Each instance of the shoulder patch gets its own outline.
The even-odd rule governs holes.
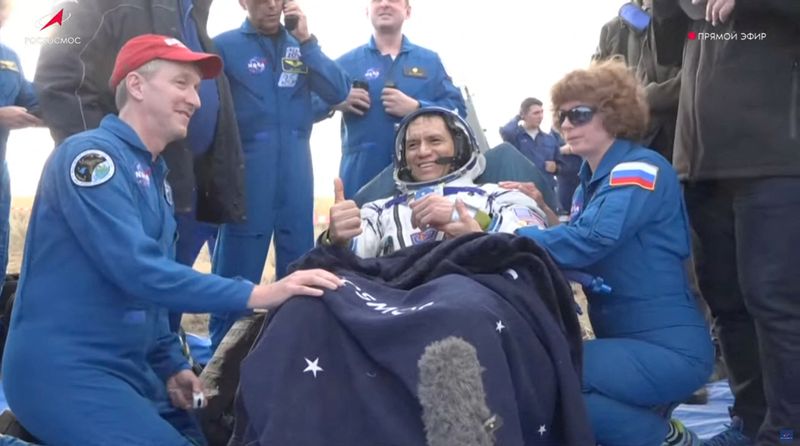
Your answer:
[[[164,193],[165,199],[167,203],[170,207],[174,207],[174,202],[172,190],[170,185],[166,179],[164,181]]]
[[[110,180],[113,176],[115,172],[115,164],[109,155],[101,150],[95,149],[91,149],[82,152],[75,157],[70,166],[70,176],[73,183],[78,186],[85,187],[97,186]]]
[[[545,227],[546,225],[544,219],[532,210],[526,207],[514,207],[513,212],[517,219],[520,226],[528,226],[532,225],[536,226]]]
[[[634,185],[650,191],[655,190],[656,181],[659,168],[652,164],[645,162],[625,162],[619,164],[612,169],[610,176],[609,185],[613,187],[619,186]]]
[[[422,232],[417,232],[410,235],[410,238],[413,244],[416,245],[427,242],[435,240],[436,236],[438,232],[436,229],[430,228]]]
[[[15,61],[11,60],[0,60],[0,70],[6,70],[18,72],[19,70],[17,65]]]

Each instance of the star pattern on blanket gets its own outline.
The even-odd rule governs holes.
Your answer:
[[[541,435],[539,436],[543,436],[546,431],[547,431],[546,426],[544,424],[539,427],[538,432]]]
[[[317,376],[317,372],[321,372],[324,371],[318,364],[319,358],[317,357],[312,361],[307,358],[304,358],[307,363],[307,367],[303,370],[303,373],[309,372],[313,373],[314,378],[318,377]]]
[[[498,320],[496,324],[495,330],[499,333],[503,333],[501,332],[506,328],[503,324],[501,320]]]

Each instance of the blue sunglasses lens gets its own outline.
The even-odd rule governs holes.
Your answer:
[[[562,125],[565,119],[569,118],[571,124],[575,126],[583,125],[591,121],[595,112],[593,108],[586,106],[578,106],[566,111],[559,111],[558,117],[559,125]]]

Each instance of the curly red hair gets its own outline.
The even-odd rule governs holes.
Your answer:
[[[557,114],[561,106],[568,102],[577,101],[596,108],[605,130],[614,137],[637,140],[644,136],[648,126],[649,110],[643,87],[624,63],[616,59],[593,63],[589,68],[576,70],[569,73],[554,85],[551,90],[555,126],[560,131]]]

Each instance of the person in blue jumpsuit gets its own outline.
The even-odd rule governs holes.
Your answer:
[[[315,118],[322,119],[337,110],[342,111],[341,137],[342,143],[342,156],[339,173],[344,185],[346,198],[352,198],[359,189],[392,163],[395,128],[403,117],[421,107],[438,106],[455,111],[462,117],[466,117],[466,107],[459,89],[454,86],[439,57],[435,52],[411,43],[402,33],[403,22],[410,17],[411,7],[408,0],[384,0],[369,2],[368,12],[374,31],[369,43],[356,48],[337,59],[338,64],[347,72],[352,86],[345,102],[338,103],[322,98],[314,103]]]
[[[547,185],[554,194],[556,190],[556,180],[554,174],[558,171],[559,149],[563,142],[554,134],[542,131],[540,127],[543,117],[543,104],[539,99],[530,97],[523,100],[520,106],[519,113],[498,130],[503,140],[513,145],[535,165],[539,168],[547,181]]]
[[[38,107],[38,102],[32,84],[25,79],[19,59],[16,53],[9,47],[0,43],[0,293],[5,281],[6,270],[8,261],[10,204],[11,200],[10,179],[5,159],[7,142],[10,130],[43,125],[42,120],[30,113]],[[10,6],[6,0],[0,0],[0,29],[8,14]]]
[[[240,224],[226,224],[221,227],[216,251],[213,260],[213,272],[226,277],[243,277],[256,283],[260,283],[271,239],[274,233],[276,257],[276,278],[286,275],[288,265],[313,248],[313,175],[309,142],[313,121],[311,102],[311,92],[334,103],[344,100],[348,90],[346,76],[336,63],[323,53],[315,36],[309,33],[306,17],[296,2],[280,0],[240,0],[247,11],[247,17],[241,27],[219,35],[214,40],[225,63],[225,72],[229,79],[245,157],[247,220]],[[213,314],[208,328],[214,350],[240,314]],[[298,22],[292,31],[287,30],[279,21],[281,11]]]
[[[599,294],[585,288],[589,304],[589,314],[597,339],[586,342],[584,347],[583,390],[597,442],[605,446],[698,445],[696,436],[677,421],[667,418],[671,406],[683,400],[704,384],[712,371],[714,355],[707,325],[698,309],[687,278],[687,260],[690,254],[690,239],[687,215],[678,178],[668,161],[660,155],[633,142],[646,128],[647,109],[637,81],[620,62],[610,61],[570,73],[553,87],[553,103],[556,108],[556,122],[571,149],[584,160],[569,222],[549,229],[528,227],[517,230],[517,234],[538,241],[562,269],[581,270],[601,278],[612,288],[609,294]]]
[[[201,78],[213,78],[221,69],[221,61],[216,55],[192,52],[173,37],[143,34],[128,41],[119,53],[111,80],[121,114],[105,116],[98,128],[69,137],[54,152],[45,165],[30,219],[21,278],[2,365],[3,385],[10,407],[23,426],[45,444],[74,445],[185,445],[206,443],[191,413],[195,396],[204,390],[180,351],[177,335],[168,329],[168,311],[204,312],[273,307],[294,294],[322,295],[322,288],[338,288],[338,278],[323,270],[298,271],[275,284],[255,286],[252,282],[203,274],[174,261],[176,229],[171,188],[166,181],[166,166],[161,154],[167,143],[184,137],[192,113],[201,105],[197,91]]]

